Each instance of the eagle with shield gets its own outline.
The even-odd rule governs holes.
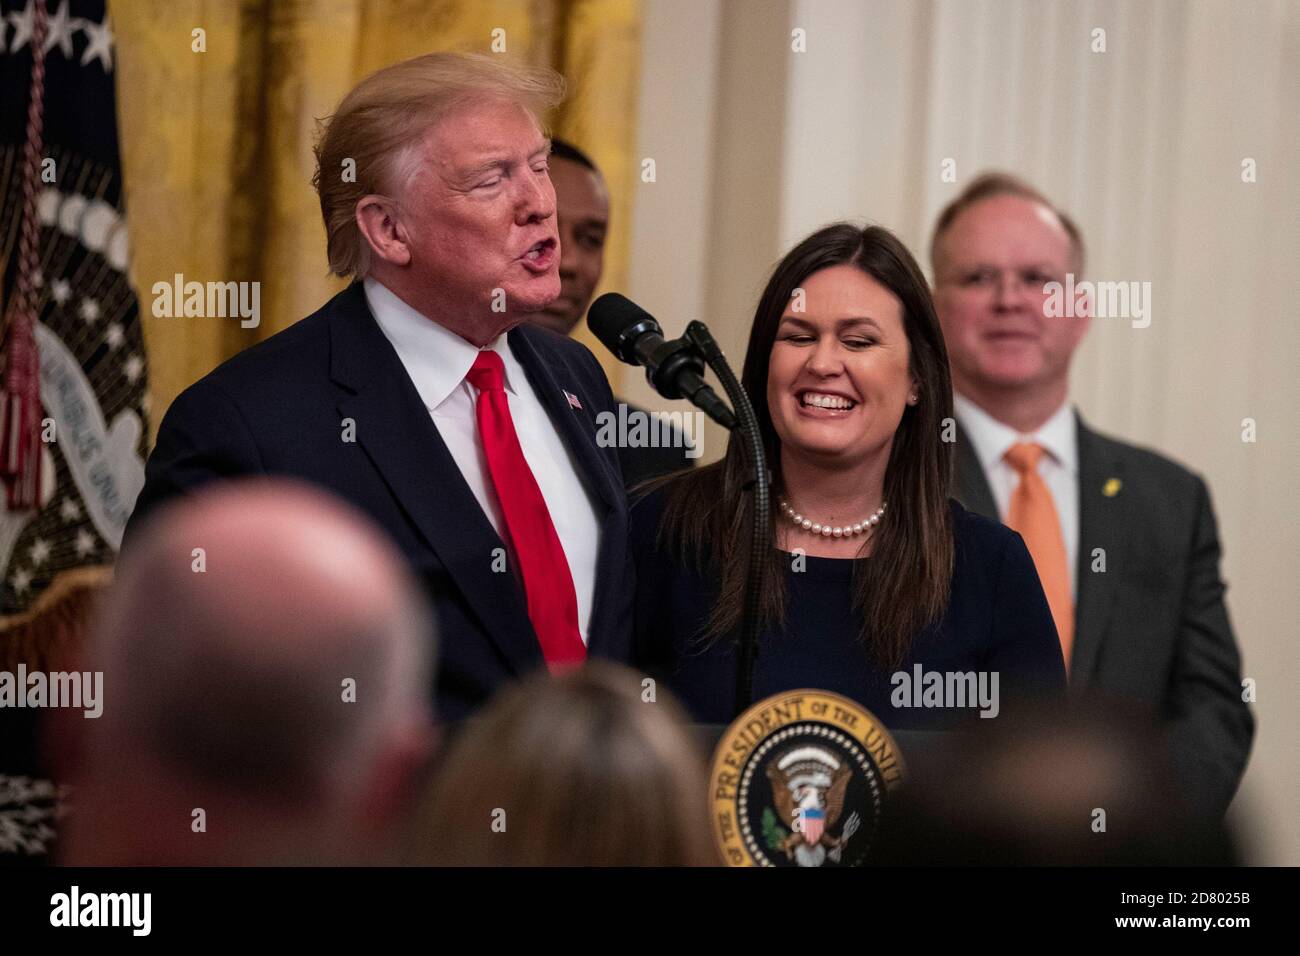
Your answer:
[[[793,832],[778,844],[788,861],[807,867],[821,866],[828,859],[838,862],[846,845],[858,827],[858,813],[851,814],[838,837],[832,835],[843,812],[847,788],[852,774],[851,768],[824,747],[804,745],[795,747],[778,755],[767,765],[766,773],[771,785],[775,806],[782,819],[791,823]]]

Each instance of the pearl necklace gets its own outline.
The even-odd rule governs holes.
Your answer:
[[[812,521],[797,513],[792,509],[783,497],[778,497],[778,502],[781,512],[789,518],[795,525],[803,530],[826,537],[843,538],[852,537],[863,533],[878,525],[885,512],[885,503],[864,521],[850,525],[840,526],[823,525]]]

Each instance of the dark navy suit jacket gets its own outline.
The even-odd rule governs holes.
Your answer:
[[[861,615],[853,603],[854,560],[805,557],[796,571],[792,555],[787,555],[785,621],[766,627],[760,635],[753,682],[755,700],[802,687],[829,690],[859,702],[891,730],[945,730],[973,717],[978,724],[977,707],[917,708],[914,696],[897,694],[896,673],[915,677],[918,665],[923,673],[998,675],[998,714],[1011,714],[1065,699],[1066,677],[1059,638],[1030,554],[1018,533],[969,512],[951,500],[955,552],[949,604],[941,619],[918,633],[902,666],[889,670],[876,663],[860,639]],[[699,723],[728,723],[736,717],[735,650],[731,641],[701,639],[717,596],[718,576],[714,569],[698,567],[658,541],[665,501],[662,487],[639,499],[632,510],[632,548],[637,567],[638,590],[634,645],[637,666],[666,685]]]
[[[145,516],[161,502],[218,478],[268,474],[300,478],[336,494],[364,512],[393,539],[423,583],[437,613],[439,657],[436,702],[443,719],[457,720],[481,704],[500,684],[544,664],[516,576],[492,570],[492,552],[503,545],[442,440],[402,363],[370,312],[360,283],[354,283],[314,314],[240,354],[185,390],[168,409],[146,469],[146,481],[127,529],[124,551]],[[625,662],[630,656],[634,570],[628,547],[628,511],[616,449],[597,446],[596,414],[614,410],[613,394],[597,361],[583,345],[544,330],[522,325],[508,332],[508,341],[597,502],[602,538],[589,634],[589,654]],[[355,442],[343,441],[345,419],[355,421]],[[565,391],[577,397],[579,409],[568,400]]]

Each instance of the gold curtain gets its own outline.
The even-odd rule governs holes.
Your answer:
[[[605,172],[611,193],[612,223],[603,288],[625,288],[632,194],[638,172],[634,154],[640,38],[639,0],[109,0],[116,38],[119,125],[132,253],[132,275],[140,296],[150,371],[153,431],[175,395],[225,359],[311,313],[343,285],[327,274],[324,231],[311,181],[316,124],[362,76],[393,62],[435,50],[492,51],[494,37],[505,42],[504,56],[554,68],[565,75],[570,93],[548,125],[586,150]],[[171,282],[178,273],[187,281],[260,281],[261,324],[246,330],[233,318],[155,318],[151,311],[153,283]],[[616,388],[619,367],[595,347]]]

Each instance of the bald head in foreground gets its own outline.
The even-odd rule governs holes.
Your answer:
[[[62,862],[75,865],[301,864],[360,863],[381,860],[433,741],[429,694],[433,646],[432,617],[401,558],[365,518],[332,497],[297,483],[256,480],[216,486],[159,511],[120,564],[87,646],[87,669],[104,671],[104,709],[100,719],[69,722],[62,754],[74,789]]]

